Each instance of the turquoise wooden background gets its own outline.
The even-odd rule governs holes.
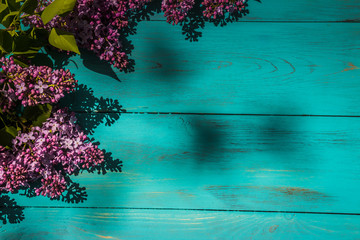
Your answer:
[[[249,1],[250,13],[239,22],[220,28],[207,23],[198,42],[185,41],[181,27],[168,25],[159,14],[137,24],[137,34],[129,37],[135,48],[131,57],[136,61],[135,72],[125,74],[112,70],[86,53],[79,57],[72,57],[66,67],[73,71],[82,86],[80,95],[68,97],[82,124],[112,157],[106,174],[84,173],[72,179],[82,187],[86,187],[87,196],[78,193],[77,197],[54,201],[41,197],[29,197],[16,194],[8,196],[20,207],[2,210],[2,217],[10,216],[0,228],[0,239],[360,239],[360,5],[358,0],[265,0],[261,3]],[[116,159],[123,161],[122,173],[112,171],[120,168]]]

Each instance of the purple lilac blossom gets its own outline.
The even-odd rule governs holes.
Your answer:
[[[24,26],[32,25],[32,26],[45,28],[49,30],[54,27],[61,28],[74,34],[77,41],[78,46],[92,51],[98,55],[103,60],[107,61],[120,70],[126,69],[129,63],[128,58],[119,39],[120,35],[120,31],[128,26],[128,18],[129,12],[142,8],[149,0],[78,0],[72,12],[67,16],[63,18],[57,16],[44,26],[40,17],[36,16],[27,17],[24,22]],[[36,12],[39,13],[48,5],[53,1],[45,1],[42,5],[37,8]]]
[[[71,92],[76,86],[78,82],[74,79],[74,75],[69,72],[69,70],[54,70],[47,66],[31,66],[24,68],[16,64],[12,57],[8,58],[2,57],[0,61],[1,70],[0,75],[0,110],[7,112],[11,110],[16,105],[16,101],[20,101],[23,106],[31,106],[39,104],[56,103],[67,93]]]
[[[194,4],[194,0],[163,0],[162,3],[162,8],[161,8],[164,13],[164,16],[167,17],[167,22],[171,23],[174,25],[184,21],[189,11],[192,9]]]
[[[201,4],[205,9],[203,12],[204,17],[208,18],[209,19],[215,19],[219,17],[221,17],[227,13],[231,14],[239,12],[243,10],[245,6],[245,0],[204,0]]]
[[[66,190],[67,186],[65,179],[65,175],[70,175],[80,169],[88,169],[103,162],[104,160],[104,154],[97,146],[91,143],[89,139],[79,128],[79,126],[74,123],[75,119],[74,113],[69,114],[66,109],[60,109],[53,113],[51,117],[40,127],[33,127],[29,133],[19,133],[17,137],[13,140],[13,150],[8,150],[0,145],[0,190],[13,192],[18,189],[24,187],[29,187],[31,182],[39,181],[41,186],[35,189],[36,195],[43,195],[52,198],[58,197]]]

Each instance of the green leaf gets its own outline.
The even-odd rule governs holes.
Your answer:
[[[6,4],[0,3],[0,13],[7,9],[8,8]]]
[[[14,62],[22,67],[29,67],[29,65],[23,62],[17,58],[16,59],[16,55],[14,58]]]
[[[75,53],[80,54],[78,47],[76,43],[75,37],[70,33],[62,30],[53,28],[49,36],[49,43],[53,46],[63,50],[75,52]]]
[[[45,104],[43,105],[39,105],[27,107],[24,110],[23,117],[29,121],[31,121],[33,126],[41,126],[43,122],[44,122],[50,117],[52,109],[52,106],[49,104]]]
[[[10,53],[12,50],[12,46],[13,40],[11,36],[8,32],[8,31],[1,29],[0,32],[0,47],[3,52],[5,52]]]
[[[44,24],[46,24],[57,15],[64,15],[70,12],[74,8],[76,1],[77,0],[55,0],[55,1],[45,8],[41,15],[42,20]]]
[[[18,132],[16,128],[12,126],[9,127],[5,126],[4,128],[0,129],[0,145],[4,146],[5,147],[11,147],[12,143],[12,139],[14,139],[17,135]]]
[[[18,11],[20,8],[20,2],[15,0],[8,0],[4,1],[6,2],[11,12],[12,11]]]
[[[19,14],[23,12],[30,14],[33,14],[38,5],[38,0],[26,0],[22,5],[19,11]]]
[[[17,129],[15,127],[11,126],[9,127],[5,127],[7,133],[8,133],[14,137],[16,137],[18,133]]]
[[[10,11],[7,5],[3,3],[0,3],[0,23],[6,15],[10,13]]]
[[[32,38],[39,42],[39,44],[43,45],[44,46],[48,44],[49,33],[48,31],[44,29],[39,29],[35,28],[31,30],[30,35]]]
[[[34,57],[35,55],[43,46],[40,42],[32,38],[27,35],[21,35],[14,38],[13,50],[13,54],[18,55],[27,55],[27,57]]]
[[[36,50],[31,50],[20,52],[14,52],[12,53],[16,56],[23,56],[29,59],[34,58],[40,49],[34,49]]]
[[[13,21],[15,17],[19,14],[19,11],[13,11],[15,12],[11,12],[4,17],[1,22],[1,25],[2,23],[5,27],[9,27]]]

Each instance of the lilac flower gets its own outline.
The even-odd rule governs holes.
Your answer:
[[[26,91],[26,87],[24,82],[19,85],[17,85],[17,93],[19,93],[19,94],[25,91]]]
[[[26,26],[31,25],[40,28],[45,28],[49,30],[54,27],[60,28],[73,33],[79,46],[90,50],[94,52],[102,59],[107,61],[120,70],[125,69],[129,63],[128,58],[119,40],[120,32],[128,26],[128,18],[132,11],[141,9],[147,3],[151,0],[78,0],[72,12],[64,18],[58,16],[45,25],[42,22],[40,17],[32,16],[25,18],[24,25]],[[35,12],[40,13],[48,5],[54,1],[46,1],[39,5]],[[111,51],[109,46],[113,46]]]
[[[27,135],[28,140],[33,140],[31,141],[35,140],[35,137],[33,132],[29,132]]]
[[[204,1],[200,4],[206,9],[203,12],[203,14],[206,18],[213,19],[224,16],[226,12],[230,14],[230,15],[241,12],[245,7],[245,1],[247,0],[202,0]]]
[[[38,138],[35,143],[35,147],[37,148],[41,148],[39,147],[43,146],[44,142],[45,144],[45,139],[43,138]]]
[[[37,85],[35,85],[35,89],[36,89],[40,92],[38,93],[43,93],[44,91],[44,89],[48,88],[48,85],[44,84],[42,83],[44,82],[39,81]]]
[[[195,3],[194,0],[163,0],[162,5],[162,11],[164,11],[165,18],[166,16],[167,18],[167,22],[171,23],[174,25],[179,23],[180,22],[184,21],[188,13],[193,7],[194,3]]]
[[[62,142],[62,146],[65,148],[72,149],[73,148],[72,144],[73,146],[73,141],[70,139],[66,139]]]
[[[59,124],[55,122],[54,124],[53,122],[53,126],[52,124],[50,131],[51,129],[52,133],[56,132],[59,128],[61,126]]]
[[[0,58],[0,66],[2,70],[0,73],[0,79],[2,79],[0,86],[0,110],[5,111],[10,111],[15,106],[17,101],[20,101],[23,106],[31,106],[39,104],[56,103],[67,93],[71,92],[76,86],[77,82],[72,74],[67,69],[66,71],[62,69],[53,71],[50,67],[44,66],[31,66],[27,68],[23,68],[16,64],[15,63],[12,57],[8,58]]]
[[[28,138],[27,134],[24,134],[15,138],[16,139],[14,143],[15,144],[19,145],[20,147],[24,142],[25,144],[28,140]]]
[[[77,146],[80,146],[82,143],[81,139],[79,138],[81,137],[77,137],[74,141],[73,139],[73,144],[75,149],[79,147]]]
[[[59,196],[66,190],[67,186],[65,179],[66,174],[71,174],[80,169],[88,169],[103,162],[104,158],[103,152],[90,142],[89,138],[80,130],[78,125],[70,123],[70,119],[76,120],[73,113],[69,114],[65,109],[61,109],[54,112],[50,118],[40,127],[33,127],[29,133],[19,133],[17,137],[13,140],[13,147],[12,151],[0,146],[0,190],[13,192],[18,189],[24,187],[29,187],[30,183],[40,181],[40,187],[35,190],[36,194],[55,198]],[[60,130],[65,128],[66,131]]]

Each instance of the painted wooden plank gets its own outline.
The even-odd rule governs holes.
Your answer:
[[[310,0],[294,0],[288,1],[284,0],[262,1],[260,3],[254,0],[250,0],[248,3],[248,7],[249,13],[241,20],[248,21],[355,21],[360,20],[360,3],[356,0],[333,0],[329,1],[323,0],[318,0],[314,1]],[[149,19],[153,20],[165,20],[162,14],[157,14]],[[160,3],[156,3],[155,6],[159,7]]]
[[[207,27],[204,31],[204,37],[197,43],[184,41],[180,28],[171,26],[165,22],[141,22],[138,28],[138,33],[132,38],[135,49],[132,57],[136,61],[135,72],[129,73],[112,72],[111,68],[104,63],[98,61],[88,53],[72,58],[68,66],[75,74],[80,83],[85,84],[94,90],[94,96],[115,99],[128,111],[141,112],[188,112],[213,113],[297,114],[360,115],[360,86],[359,82],[360,74],[360,23],[314,23],[310,24],[294,23],[235,23],[223,28]],[[74,110],[82,110],[93,103],[86,98],[86,94],[78,98],[73,102],[78,103]],[[119,81],[113,78],[118,77]]]
[[[271,213],[212,212],[196,211],[141,210],[93,209],[41,209],[31,208],[24,211],[26,218],[19,224],[5,224],[0,229],[0,237],[7,240],[34,239],[122,239],[335,239],[357,239],[360,233],[360,216],[327,215]]]
[[[53,206],[124,207],[146,207],[232,209],[349,213],[360,213],[360,133],[360,118],[297,117],[231,116],[153,115],[149,114],[123,114],[118,121],[110,127],[99,125],[95,130],[94,138],[101,141],[101,147],[112,153],[114,158],[118,158],[123,161],[123,172],[98,175],[82,173],[73,180],[87,189],[87,197],[81,192],[73,195],[73,201],[87,199],[81,204],[70,204],[71,200],[53,201],[43,197],[28,198],[20,195],[13,195],[20,206]],[[89,122],[88,115],[81,114],[83,122]]]
[[[310,0],[303,1],[297,0],[288,1],[284,0],[268,1],[264,0],[259,3],[253,0],[249,0],[249,14],[243,20],[272,21],[337,21],[360,20],[360,3],[356,0],[331,0],[333,1],[318,0],[314,1]]]

